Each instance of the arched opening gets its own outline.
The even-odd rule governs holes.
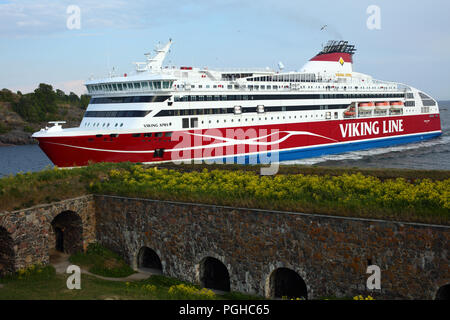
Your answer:
[[[436,300],[450,300],[450,284],[448,284],[439,288],[439,289],[436,296]]]
[[[0,276],[13,273],[15,272],[15,257],[14,246],[13,241],[8,231],[4,228],[0,226]]]
[[[82,225],[82,221],[79,215],[74,212],[70,211],[66,211],[59,214],[55,217],[51,223],[52,229],[54,236],[54,244],[51,246],[55,249],[60,252],[70,254],[77,252],[83,251],[82,238],[82,234],[83,230]]]
[[[285,268],[279,268],[274,270],[270,278],[270,296],[276,298],[300,298],[307,299],[307,288],[306,284],[299,274],[291,269]]]
[[[150,271],[153,273],[158,273],[162,274],[162,264],[160,259],[157,253],[153,250],[147,247],[142,247],[139,252],[138,257],[138,268],[142,270],[145,270]]]
[[[230,279],[228,271],[226,266],[219,260],[211,257],[206,257],[200,265],[200,278],[201,286],[206,288],[219,290],[224,291],[230,291]]]

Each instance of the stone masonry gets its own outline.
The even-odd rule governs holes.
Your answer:
[[[41,205],[17,211],[0,213],[0,238],[6,236],[12,240],[12,247],[14,255],[13,270],[17,270],[28,267],[35,264],[49,264],[49,250],[55,247],[55,238],[52,223],[57,216],[64,212],[79,216],[82,230],[81,248],[85,248],[89,242],[95,241],[95,224],[94,199],[92,195],[71,199],[49,204]],[[9,248],[0,249],[0,257],[2,251],[6,251]]]
[[[273,211],[117,197],[91,195],[16,211],[0,213],[0,273],[13,271],[33,265],[49,263],[50,250],[55,247],[55,229],[65,232],[64,247],[69,253],[86,248],[89,243],[97,241],[121,255],[134,269],[138,268],[138,254],[144,246],[155,251],[161,261],[163,274],[200,284],[204,260],[209,257],[219,259],[228,269],[231,290],[271,297],[273,293],[272,276],[280,268],[287,268],[296,272],[306,284],[308,298],[331,297],[349,297],[361,294],[390,299],[434,299],[439,288],[450,283],[449,250],[450,227],[443,226]],[[381,272],[381,290],[367,291],[366,286],[368,265],[379,265]]]
[[[390,299],[434,299],[439,288],[450,283],[449,250],[450,230],[449,226],[442,226],[295,213],[233,208],[229,207],[157,201],[106,196],[96,196],[97,239],[104,245],[121,254],[136,269],[137,254],[142,246],[152,248],[160,257],[165,275],[200,283],[199,272],[201,261],[207,257],[219,259],[227,268],[230,275],[231,291],[270,296],[270,274],[279,267],[288,268],[298,273],[307,284],[308,298],[353,296],[363,294]],[[370,291],[366,290],[367,265],[377,264],[381,270],[381,290]]]

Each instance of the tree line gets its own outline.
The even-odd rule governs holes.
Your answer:
[[[0,90],[0,101],[10,102],[13,110],[21,116],[25,120],[29,122],[41,122],[48,121],[55,118],[58,113],[60,104],[68,104],[82,109],[86,109],[90,100],[90,96],[85,94],[79,96],[72,92],[67,95],[65,92],[59,89],[54,90],[52,86],[48,84],[42,83],[32,93],[22,94],[19,90],[16,94],[7,89]]]

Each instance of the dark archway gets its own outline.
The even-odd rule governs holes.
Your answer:
[[[219,260],[211,257],[206,257],[200,265],[200,278],[201,286],[206,288],[215,289],[223,291],[230,291],[230,279],[228,271],[226,266]]]
[[[271,296],[277,298],[281,298],[285,297],[290,298],[300,298],[307,299],[307,288],[306,284],[299,274],[291,269],[285,268],[279,268],[272,272],[270,279],[270,288]]]
[[[15,272],[15,258],[14,245],[13,240],[9,232],[4,228],[0,226],[0,276],[2,275],[11,274]]]
[[[439,289],[436,296],[436,300],[450,300],[450,284],[448,284],[439,288]]]
[[[147,247],[142,247],[139,252],[138,257],[138,268],[141,269],[152,269],[152,271],[158,271],[162,274],[162,264],[160,259],[157,253],[153,250]]]
[[[83,232],[82,221],[80,216],[74,212],[70,211],[64,211],[56,216],[51,223],[53,234],[54,232],[54,244],[52,247],[58,251],[70,254],[77,252],[83,251],[83,240],[82,236]]]

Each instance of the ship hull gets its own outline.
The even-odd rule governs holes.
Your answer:
[[[231,163],[264,163],[293,160],[374,148],[387,147],[402,144],[418,142],[437,137],[442,134],[439,114],[364,118],[345,120],[332,120],[239,127],[217,128],[183,131],[174,131],[170,137],[148,138],[144,137],[145,130],[135,131],[142,134],[138,138],[131,133],[114,135],[107,134],[95,135],[45,137],[37,138],[41,148],[55,165],[62,167],[84,166],[95,162],[122,162],[149,163],[158,162],[200,160]]]

